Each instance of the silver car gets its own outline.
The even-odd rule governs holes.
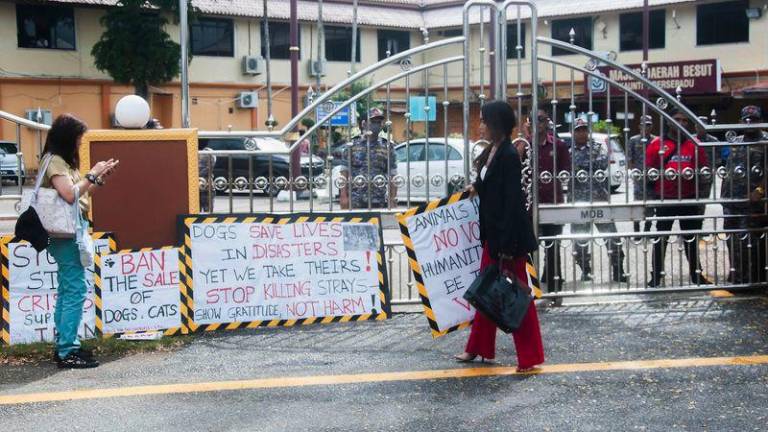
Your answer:
[[[2,180],[12,180],[17,186],[20,182],[23,183],[25,176],[25,169],[23,159],[19,165],[19,160],[21,156],[18,155],[18,148],[15,142],[5,141],[0,141],[0,173]]]

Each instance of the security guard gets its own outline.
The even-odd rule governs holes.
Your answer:
[[[744,230],[752,228],[765,228],[766,209],[764,199],[766,195],[766,170],[768,169],[766,151],[764,145],[742,145],[733,147],[726,163],[727,178],[722,181],[721,198],[744,201],[726,203],[722,204],[725,218],[724,230]],[[761,233],[754,233],[744,239],[742,234],[732,234],[727,242],[732,272],[729,279],[733,284],[766,282],[766,252],[765,239],[761,237]],[[768,141],[768,133],[757,128],[746,130],[744,134],[731,141],[735,144]],[[761,123],[763,119],[761,108],[749,104],[741,110],[741,123]]]
[[[387,140],[379,136],[382,128],[385,115],[383,111],[375,107],[370,109],[366,118],[360,119],[361,136],[354,140],[352,144],[344,149],[341,162],[342,174],[347,180],[340,192],[340,206],[345,209],[353,208],[358,209],[395,207],[397,188],[391,179],[397,174],[397,167],[394,146]]]
[[[600,203],[609,203],[611,197],[610,188],[609,157],[605,146],[590,139],[588,124],[584,119],[577,119],[574,128],[572,152],[571,156],[574,168],[574,173],[571,183],[570,194],[573,202]],[[627,278],[624,273],[623,264],[624,255],[619,238],[607,239],[607,246],[613,282],[627,282]],[[591,256],[589,249],[589,241],[575,241],[575,261],[582,271],[582,281],[588,281],[592,279]],[[575,234],[592,233],[592,222],[572,224],[571,232]],[[614,222],[593,223],[601,233],[617,233],[617,228]]]

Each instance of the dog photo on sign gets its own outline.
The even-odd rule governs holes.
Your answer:
[[[379,239],[376,225],[371,224],[344,224],[343,229],[343,234],[344,246],[346,251],[362,251],[379,250]]]

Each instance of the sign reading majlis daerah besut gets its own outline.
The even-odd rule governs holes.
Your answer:
[[[721,71],[719,60],[714,59],[653,63],[647,63],[647,77],[651,82],[672,94],[680,87],[683,95],[692,94],[710,94],[719,92],[721,88]],[[625,72],[609,66],[599,66],[595,71],[610,79],[632,90],[637,91],[642,89],[642,83],[635,78]],[[592,77],[584,82],[591,87],[593,94],[605,93],[607,88],[607,82]],[[642,64],[625,65],[640,76]]]

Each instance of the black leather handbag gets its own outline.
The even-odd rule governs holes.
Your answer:
[[[530,289],[521,285],[517,278],[505,276],[500,270],[498,264],[492,264],[484,269],[465,292],[463,297],[474,307],[494,323],[505,333],[511,333],[519,328],[527,312],[532,299]]]
[[[18,217],[15,227],[15,236],[12,242],[23,240],[28,241],[34,248],[37,252],[41,252],[47,248],[49,244],[49,235],[43,226],[37,213],[34,207],[31,206]]]

